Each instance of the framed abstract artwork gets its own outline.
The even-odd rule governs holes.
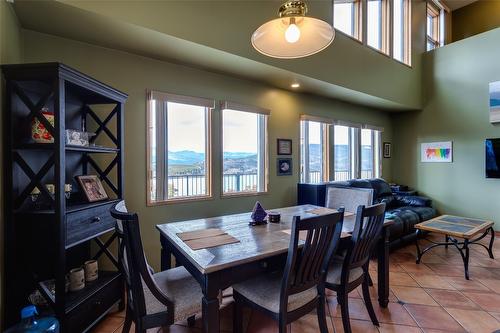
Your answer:
[[[421,162],[433,162],[438,163],[440,162],[449,163],[453,162],[453,153],[452,144],[451,140],[446,142],[441,142],[421,143]]]
[[[500,123],[500,81],[496,81],[489,84],[489,103],[490,119],[490,123]]]

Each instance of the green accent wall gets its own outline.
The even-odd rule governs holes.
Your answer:
[[[412,0],[412,67],[407,66],[339,32],[331,46],[319,53],[305,58],[284,60],[267,57],[257,52],[250,43],[250,38],[255,29],[268,20],[276,18],[281,1],[187,1],[183,0],[161,1],[106,1],[54,1],[16,2],[15,8],[25,28],[58,36],[134,53],[162,60],[186,63],[199,67],[252,78],[258,77],[263,81],[286,88],[291,80],[304,80],[303,87],[311,87],[310,93],[321,94],[355,103],[361,103],[363,96],[368,95],[376,107],[410,110],[421,109],[421,55],[425,48],[425,31],[426,3],[422,0]],[[309,15],[332,23],[333,1],[307,1],[309,8]],[[227,59],[224,64],[217,63],[222,59]],[[269,73],[278,70],[284,74]],[[286,73],[287,78],[279,78]],[[202,58],[194,55],[204,54]],[[192,51],[195,46],[198,50]]]
[[[256,200],[260,200],[265,208],[274,208],[296,204],[296,185],[299,179],[299,118],[301,114],[309,114],[377,125],[385,128],[382,141],[392,141],[391,119],[388,113],[381,111],[324,98],[277,89],[260,83],[175,64],[169,63],[28,30],[23,30],[25,53],[24,62],[60,61],[116,88],[129,94],[125,114],[125,196],[129,210],[137,211],[140,216],[144,245],[151,263],[158,267],[160,250],[159,235],[155,228],[155,224],[194,218],[214,216],[223,214],[250,211]],[[220,148],[219,123],[215,120],[213,130],[213,138],[214,196],[213,200],[179,204],[173,204],[151,207],[146,207],[146,88],[179,94],[213,98],[217,100],[228,100],[263,107],[271,110],[268,133],[270,157],[269,170],[270,177],[268,194],[257,196],[220,199],[221,180],[220,173]],[[288,138],[293,140],[293,176],[276,177],[276,138]],[[383,176],[390,179],[392,171],[390,159],[383,159]]]
[[[395,181],[413,186],[423,194],[431,197],[440,212],[494,220],[496,224],[496,230],[500,230],[500,206],[498,202],[500,191],[500,179],[485,179],[485,156],[484,139],[500,137],[500,127],[489,123],[489,82],[500,81],[500,63],[498,59],[500,52],[500,29],[495,29],[426,53],[423,58],[423,67],[424,107],[422,111],[395,115],[393,124],[394,132],[393,138],[394,144],[393,177]],[[453,163],[420,163],[420,143],[435,141],[453,141]]]
[[[11,5],[4,1],[0,1],[0,64],[13,63],[19,63],[22,59],[22,55],[21,30],[15,13]],[[0,250],[0,314],[4,314],[3,313],[3,257],[3,214],[0,214],[0,221]],[[0,111],[3,109],[3,95],[4,87],[3,80],[0,84]],[[0,191],[0,211],[3,211],[3,191]],[[0,189],[3,185],[3,168],[1,168],[0,175]],[[0,165],[3,165],[2,159],[3,153],[2,154],[3,145],[0,145]],[[0,112],[0,127],[2,129],[2,116],[3,112]],[[0,327],[2,327],[2,316],[0,315]],[[0,129],[0,134],[4,130]]]
[[[495,28],[500,27],[500,1],[496,0],[480,0],[471,4],[456,10],[452,12],[452,41],[457,41]]]

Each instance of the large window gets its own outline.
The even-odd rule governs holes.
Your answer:
[[[411,57],[411,0],[334,0],[333,6],[334,28],[361,41],[366,45],[409,65]]]
[[[309,183],[316,183],[326,181],[328,180],[328,156],[327,152],[328,142],[328,124],[320,122],[307,120],[301,120],[301,135],[300,139],[301,145],[301,174],[300,172],[301,182]]]
[[[213,100],[162,93],[153,91],[149,93],[147,114],[148,122],[148,204],[153,204],[168,201],[174,201],[208,197],[211,197],[210,170],[211,163],[210,156],[210,114],[214,104]]]
[[[411,4],[410,0],[393,0],[393,58],[409,65],[411,64],[410,54],[411,28],[410,20],[411,16]]]
[[[356,178],[354,170],[355,144],[355,132],[357,129],[341,125],[335,125],[334,128],[334,176],[333,180],[346,180]]]
[[[361,40],[361,1],[357,0],[334,0],[334,28],[341,31],[346,34],[357,39]]]
[[[437,48],[443,45],[442,36],[442,31],[444,28],[443,22],[444,14],[440,8],[435,4],[429,1],[427,4],[427,16],[426,20],[427,34],[427,51]]]
[[[367,44],[372,47],[381,50],[382,46],[382,0],[368,0],[367,5]]]
[[[361,129],[361,149],[360,156],[361,154],[360,173],[360,178],[365,179],[372,178],[380,176],[380,135],[380,131],[369,129]]]
[[[302,115],[300,129],[301,167],[300,181],[304,183],[315,183],[332,180],[341,181],[357,178],[376,178],[381,176],[381,129],[372,126],[332,120],[306,115]]]
[[[222,163],[223,171],[223,194],[228,195],[246,193],[255,193],[267,191],[267,111],[260,109],[226,102],[222,111],[222,125],[223,159]]]

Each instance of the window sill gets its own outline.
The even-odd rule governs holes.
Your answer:
[[[265,195],[269,193],[268,191],[263,191],[261,192],[241,192],[227,193],[223,193],[221,196],[222,199],[225,199],[239,197],[247,197],[256,196]]]
[[[350,35],[336,28],[334,28],[335,30],[335,34],[337,34],[339,33],[346,37],[347,37],[360,44],[363,45],[363,44],[362,40],[357,38],[357,37]]]
[[[165,205],[178,204],[195,202],[212,200],[214,199],[212,195],[208,196],[204,196],[188,197],[182,197],[178,198],[159,201],[153,201],[155,202],[149,201],[147,202],[147,206],[150,207]]]

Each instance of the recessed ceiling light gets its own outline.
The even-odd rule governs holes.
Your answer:
[[[292,83],[291,86],[291,88],[299,88],[300,86],[300,84],[298,83]]]

